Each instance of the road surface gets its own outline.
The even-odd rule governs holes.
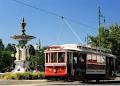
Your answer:
[[[0,86],[81,86],[82,85],[86,86],[87,85],[91,86],[96,85],[96,86],[101,85],[101,86],[106,85],[120,85],[120,81],[117,80],[113,81],[103,81],[99,83],[99,84],[94,81],[87,83],[83,83],[79,81],[68,82],[62,81],[54,81],[40,80],[0,80]]]

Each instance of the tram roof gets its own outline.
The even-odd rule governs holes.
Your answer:
[[[78,51],[80,51],[86,53],[87,52],[88,53],[92,53],[104,55],[110,57],[115,58],[117,57],[111,54],[107,53],[107,51],[108,50],[97,47],[92,47],[89,45],[75,44],[64,44],[62,45],[54,45],[47,47],[49,48],[55,48],[57,51],[57,48],[60,48],[64,50]],[[52,50],[53,49],[51,49],[51,50]]]
[[[86,45],[74,44],[63,44],[65,45],[60,45],[64,48],[62,49],[69,50],[73,50],[82,52],[87,53],[85,52],[90,53],[96,53],[94,54],[104,55],[109,57],[116,58],[116,56],[111,54],[107,53],[106,49],[102,49],[98,47],[91,47],[90,45]]]

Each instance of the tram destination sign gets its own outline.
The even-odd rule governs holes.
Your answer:
[[[94,69],[87,69],[86,72],[86,74],[105,74],[106,72],[106,70],[102,70]]]

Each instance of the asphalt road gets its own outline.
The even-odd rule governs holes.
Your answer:
[[[96,85],[96,86],[101,85],[101,86],[106,85],[120,85],[120,81],[117,80],[113,81],[101,81],[99,84],[94,81],[87,83],[83,83],[79,81],[68,82],[62,81],[54,81],[40,80],[0,80],[0,86],[78,86],[85,85],[83,86],[87,85],[91,86]]]

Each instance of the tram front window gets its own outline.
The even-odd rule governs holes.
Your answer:
[[[46,53],[46,63],[48,63],[48,53]]]
[[[65,54],[64,52],[59,52],[58,55],[58,61],[59,63],[64,62]]]
[[[54,52],[52,53],[51,54],[51,61],[52,63],[57,62],[57,54],[58,53]]]
[[[46,53],[46,63],[47,63],[51,62],[49,61],[50,57],[50,53]]]

